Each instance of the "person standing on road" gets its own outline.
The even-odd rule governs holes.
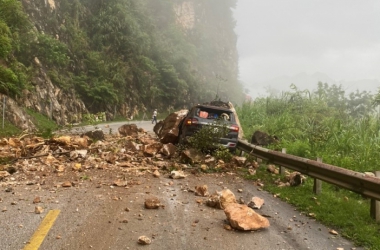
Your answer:
[[[157,124],[157,109],[155,109],[153,113],[152,120],[152,125],[153,123]]]

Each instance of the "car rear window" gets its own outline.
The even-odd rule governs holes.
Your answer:
[[[206,119],[219,119],[227,121],[234,121],[234,117],[232,112],[223,110],[218,110],[203,108],[197,108],[195,111],[195,116]]]

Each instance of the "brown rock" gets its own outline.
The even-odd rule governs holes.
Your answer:
[[[235,156],[233,157],[233,161],[236,165],[240,166],[244,166],[244,163],[245,165],[247,159],[245,158],[247,157],[243,157]]]
[[[71,187],[72,185],[73,184],[69,181],[66,181],[62,183],[62,187]]]
[[[270,226],[268,219],[258,214],[252,209],[245,205],[244,205],[234,203],[227,206],[224,211],[230,223],[231,227],[236,229],[245,231],[250,230],[257,230],[262,228],[266,228]]]
[[[147,145],[145,145],[143,151],[145,156],[151,157],[155,155],[162,147],[162,143],[158,142],[155,143]]]
[[[304,177],[300,174],[302,173],[297,172],[293,172],[291,173],[290,173],[288,177],[287,177],[290,184],[290,186],[298,186],[302,184],[304,179]]]
[[[225,189],[219,192],[215,192],[206,202],[206,205],[217,208],[222,209],[226,208],[229,205],[235,203],[237,203],[235,196],[229,189]]]
[[[173,144],[177,143],[178,139],[179,131],[178,126],[187,114],[189,110],[182,110],[172,113],[168,116],[165,119],[161,125],[156,124],[157,128],[158,129],[154,129],[154,130],[158,136],[161,142],[165,144],[169,143],[173,143]]]
[[[158,209],[161,205],[159,199],[156,197],[152,197],[145,199],[145,204],[144,202],[145,208],[150,209]]]
[[[334,230],[330,230],[329,233],[333,235],[338,235],[338,232]]]
[[[180,157],[182,162],[186,163],[195,164],[193,163],[198,163],[202,162],[204,157],[203,154],[192,148],[184,150],[183,150]]]
[[[82,171],[82,167],[81,163],[73,163],[72,166],[72,170],[77,171]]]
[[[169,165],[170,164],[166,161],[156,161],[158,162],[154,162],[154,165],[160,168],[167,169],[168,169]]]
[[[255,131],[251,138],[251,143],[257,145],[262,146],[266,146],[270,144],[275,143],[279,141],[277,137],[276,136],[272,136],[264,132],[260,131]]]
[[[160,172],[157,170],[156,169],[153,173],[153,176],[157,178],[160,177]]]
[[[103,140],[105,139],[103,131],[100,129],[96,129],[98,130],[89,131],[83,134],[82,137],[84,136],[88,136],[90,138],[95,141]]]
[[[38,206],[35,207],[35,212],[36,214],[40,214],[44,212],[44,209],[42,207]]]
[[[278,170],[275,165],[273,165],[271,164],[267,166],[267,171],[271,173],[278,174],[279,173]]]
[[[140,236],[138,239],[138,243],[143,245],[147,245],[151,244],[151,239],[146,236]]]
[[[160,152],[161,153],[166,156],[169,157],[170,157],[174,156],[177,149],[177,147],[171,143],[167,143],[169,144],[164,144],[161,149]]]
[[[128,150],[132,151],[136,151],[140,150],[140,145],[135,142],[128,140],[125,143],[125,149]]]
[[[260,209],[264,203],[264,199],[257,197],[253,197],[249,203],[248,204],[249,207],[253,209]]]
[[[39,203],[41,202],[41,198],[38,196],[34,198],[33,202],[34,204]]]
[[[57,165],[59,166],[55,166],[55,172],[64,172],[65,168],[63,165]]]
[[[5,177],[9,176],[10,175],[9,172],[5,171],[0,171],[0,180],[4,178]]]
[[[158,137],[161,132],[164,124],[164,123],[163,121],[159,121],[158,124],[157,122],[153,128],[154,133],[155,133]]]
[[[62,145],[66,146],[71,144],[71,137],[69,136],[61,136],[57,138],[53,138],[52,140]]]
[[[177,171],[171,171],[170,176],[172,179],[182,179],[186,177],[186,176],[183,171],[179,170]]]
[[[126,180],[122,180],[118,179],[119,180],[115,180],[113,183],[113,185],[120,187],[124,187],[127,186],[127,181]]]
[[[255,175],[256,173],[256,169],[252,168],[249,168],[248,171],[250,175]]]
[[[20,140],[17,138],[9,138],[8,142],[9,146],[16,148],[21,147],[21,143],[22,144]]]
[[[196,186],[195,189],[195,195],[204,197],[209,196],[208,189],[207,185],[202,185],[204,186]]]
[[[237,202],[235,196],[233,192],[228,189],[225,189],[219,192],[218,193],[220,197],[221,208],[223,209],[227,207],[229,205]]]
[[[138,135],[138,129],[136,124],[125,124],[118,128],[119,133],[123,136],[128,136],[137,137]]]
[[[157,139],[153,138],[150,136],[142,136],[138,138],[141,143],[145,145],[152,144],[156,143],[157,141]]]

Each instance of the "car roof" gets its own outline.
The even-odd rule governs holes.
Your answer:
[[[232,110],[228,108],[216,106],[208,105],[199,104],[193,107],[194,108],[207,108],[217,110],[229,112],[232,112]]]

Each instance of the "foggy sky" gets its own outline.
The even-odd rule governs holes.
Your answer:
[[[246,87],[255,88],[263,87],[263,83],[273,78],[285,75],[290,76],[304,72],[310,74],[321,72],[327,75],[336,81],[347,80],[376,79],[380,80],[380,0],[238,0],[237,6],[233,13],[237,23],[235,30],[238,36],[238,43],[240,80],[244,82]]]

